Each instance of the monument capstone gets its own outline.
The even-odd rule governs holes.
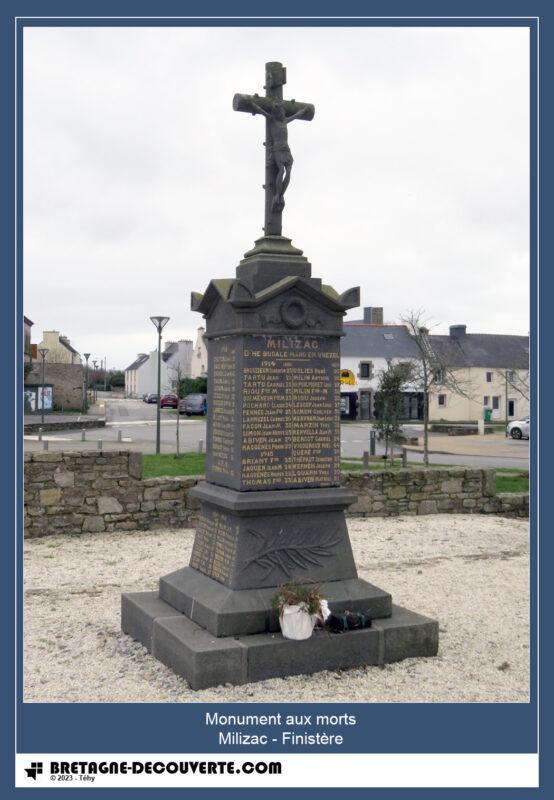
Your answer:
[[[358,287],[340,293],[313,276],[307,258],[282,233],[282,214],[293,161],[288,141],[288,125],[294,120],[313,120],[313,104],[282,99],[287,70],[278,62],[266,63],[265,96],[236,94],[233,109],[265,117],[265,233],[237,265],[235,278],[213,279],[203,294],[192,293],[191,307],[205,317],[208,348],[208,402],[206,479],[193,490],[200,507],[190,563],[161,578],[158,591],[122,595],[122,629],[144,644],[154,656],[186,678],[194,690],[227,683],[238,684],[280,676],[395,661],[406,657],[435,655],[438,647],[437,622],[392,604],[390,594],[358,577],[343,513],[357,498],[340,485],[340,342],[345,311],[360,304]],[[336,634],[316,630],[310,640],[294,641],[283,639],[271,602],[277,586],[286,581],[317,582],[332,611],[363,611],[373,619],[373,627]]]

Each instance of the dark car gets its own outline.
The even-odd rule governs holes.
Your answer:
[[[199,415],[204,415],[207,410],[207,394],[189,394],[179,402],[179,413],[189,416],[194,414]]]
[[[165,407],[173,408],[177,408],[179,401],[177,396],[171,393],[165,395],[161,397],[160,403],[160,407],[164,408]]]
[[[158,401],[158,395],[154,393],[149,393],[146,397],[146,398],[145,402],[150,404],[153,403],[157,403]]]

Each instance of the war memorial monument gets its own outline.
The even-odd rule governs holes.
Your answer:
[[[438,644],[438,622],[392,604],[391,595],[358,577],[345,520],[345,511],[357,498],[340,485],[340,341],[346,311],[359,305],[359,288],[350,288],[341,294],[312,275],[309,260],[282,233],[282,216],[293,160],[288,141],[288,125],[294,120],[312,121],[315,107],[308,103],[282,99],[287,70],[279,62],[266,63],[265,96],[236,94],[232,103],[235,110],[265,117],[265,232],[236,268],[236,278],[212,279],[204,294],[192,293],[192,309],[205,316],[209,354],[206,480],[193,489],[200,508],[190,563],[161,578],[158,591],[122,595],[122,629],[149,649],[151,654],[185,678],[194,690],[227,683],[240,684],[274,677],[398,661],[407,657],[436,655]],[[317,628],[309,639],[297,641],[283,638],[271,601],[278,585],[290,580],[319,584],[332,612],[361,611],[372,618],[372,627],[335,634]]]

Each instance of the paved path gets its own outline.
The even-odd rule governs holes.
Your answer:
[[[500,433],[494,433],[482,436],[476,435],[459,436],[437,435],[431,435],[429,441],[430,459],[432,463],[452,463],[452,458],[463,459],[463,465],[488,465],[496,467],[510,467],[526,469],[529,467],[529,440],[513,440]],[[423,446],[410,446],[408,457],[411,460],[423,461]]]
[[[57,423],[69,423],[85,421],[95,421],[99,419],[100,414],[67,414],[45,413],[44,418],[44,424]],[[28,414],[24,416],[24,425],[39,425],[43,422],[40,414]]]

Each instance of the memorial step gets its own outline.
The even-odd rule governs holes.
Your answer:
[[[229,683],[235,685],[295,674],[310,674],[321,671],[385,664],[411,657],[435,656],[438,648],[438,622],[398,606],[393,606],[391,617],[374,621],[370,628],[334,634],[317,629],[309,639],[301,641],[286,640],[279,632],[233,637],[216,637],[164,602],[153,592],[122,595],[122,627],[124,632],[143,643],[156,658],[186,679],[192,689],[198,690]]]

